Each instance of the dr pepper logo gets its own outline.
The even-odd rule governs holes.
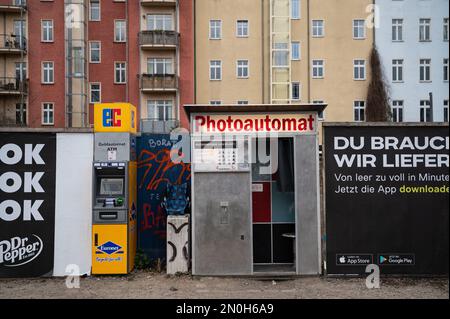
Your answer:
[[[122,124],[121,120],[122,110],[120,109],[104,109],[103,112],[103,126],[106,127],[120,127]]]
[[[39,256],[43,249],[43,242],[41,238],[36,235],[32,235],[27,237],[14,237],[8,240],[4,240],[0,241],[0,265],[4,265],[6,267],[16,267],[24,265],[29,263]]]

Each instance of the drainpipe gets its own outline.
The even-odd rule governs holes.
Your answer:
[[[197,13],[196,0],[193,0],[193,21],[194,25],[193,28],[194,48],[194,104],[197,104],[197,45],[196,47],[197,41],[196,33],[197,29],[197,23],[196,21],[197,17]]]
[[[264,37],[265,35],[264,30],[265,26],[264,19],[265,18],[264,13],[265,15],[264,6],[264,0],[261,0],[261,55],[262,53],[261,59],[262,57],[261,64],[261,69],[262,75],[261,79],[262,91],[261,101],[264,105],[265,101],[265,56],[264,52],[265,48],[265,41]]]
[[[307,0],[307,44],[308,48],[307,53],[307,72],[308,72],[307,76],[308,82],[307,80],[308,86],[308,103],[311,103],[311,70],[310,51],[311,53],[310,40],[310,0]]]

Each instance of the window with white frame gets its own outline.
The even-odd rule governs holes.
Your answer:
[[[322,60],[313,60],[312,63],[312,77],[315,78],[323,78],[324,76],[324,61]]]
[[[211,61],[210,62],[210,80],[221,80],[222,74],[222,62],[219,60],[213,60]]]
[[[125,84],[126,82],[126,63],[124,62],[116,62],[115,65],[115,83],[118,84]]]
[[[100,0],[90,0],[89,3],[89,20],[92,21],[100,21],[101,16],[100,9]]]
[[[366,68],[365,64],[365,60],[354,60],[354,80],[365,80],[366,76],[366,72],[365,68]]]
[[[392,103],[392,118],[393,122],[403,122],[403,115],[404,105],[404,101],[400,100],[393,100]]]
[[[421,82],[427,82],[431,81],[431,59],[420,59],[419,67],[420,79]]]
[[[317,116],[319,121],[323,121],[325,117],[324,112],[325,111],[320,111]],[[324,104],[324,101],[322,100],[315,100],[314,99],[313,104]]]
[[[249,61],[247,60],[238,60],[237,63],[237,77],[240,78],[248,78],[249,76]]]
[[[173,59],[169,58],[148,58],[147,61],[147,70],[148,74],[155,75],[172,75],[174,74],[173,63]]]
[[[354,101],[353,107],[354,111],[354,121],[359,122],[364,122],[365,120],[365,101]]]
[[[27,123],[27,107],[26,103],[16,103],[15,109],[16,113],[16,124],[19,125],[26,125]]]
[[[45,84],[50,84],[54,83],[54,62],[48,61],[42,63],[42,83]]]
[[[54,125],[54,103],[43,103],[42,106],[42,124],[45,125]]]
[[[54,29],[53,20],[42,20],[41,23],[42,41],[45,42],[53,42],[54,40]]]
[[[238,20],[237,23],[237,29],[236,31],[237,37],[248,37],[249,35],[249,24],[248,20]]]
[[[209,35],[210,39],[221,39],[222,27],[222,21],[220,20],[210,20],[210,30]]]
[[[448,99],[443,101],[443,121],[445,122],[449,122],[449,101]]]
[[[217,100],[213,100],[208,104],[215,106],[221,105],[222,103],[221,101]]]
[[[315,37],[323,37],[324,35],[324,21],[322,20],[312,20],[312,36]]]
[[[101,103],[101,84],[99,83],[90,83],[90,103]]]
[[[431,122],[431,112],[430,101],[428,100],[421,100],[420,103],[420,122]]]
[[[85,72],[85,63],[84,48],[82,47],[73,47],[72,50],[72,75],[75,77],[83,77]]]
[[[240,100],[236,102],[238,103],[236,104],[241,105],[247,105],[250,103],[246,100]]]
[[[403,19],[392,19],[392,41],[396,42],[399,41],[403,41]]]
[[[163,121],[173,120],[173,104],[171,100],[148,100],[147,103],[147,113],[148,119],[152,120]]]
[[[361,19],[357,19],[359,20],[353,20],[353,38],[356,39],[364,39],[366,35],[365,32],[365,20]]]
[[[299,60],[301,59],[301,55],[300,42],[292,42],[291,45],[291,59],[294,60]]]
[[[419,40],[422,41],[430,41],[431,39],[431,19],[419,19]]]
[[[292,82],[291,85],[291,100],[295,101],[299,101],[301,98],[301,86],[299,82]]]
[[[152,31],[156,30],[165,31],[171,31],[174,29],[173,24],[173,18],[171,14],[148,14],[147,17],[147,30],[151,30]]]
[[[289,65],[289,51],[288,44],[285,45],[279,44],[274,48],[273,53],[273,66],[276,67],[288,67]]]
[[[443,39],[444,41],[448,41],[449,39],[449,18],[447,17],[443,19]]]
[[[392,81],[395,82],[402,82],[403,80],[403,66],[404,60],[402,59],[395,59],[393,60],[392,61]]]
[[[291,0],[291,19],[300,19],[301,8],[300,1],[301,0]]]
[[[126,42],[126,20],[116,20],[114,21],[115,25],[115,29],[114,36],[115,42]]]
[[[446,83],[449,79],[449,60],[448,58],[444,58],[443,61],[443,79]]]
[[[91,41],[89,44],[89,59],[90,63],[100,63],[101,61],[101,42],[99,41]]]

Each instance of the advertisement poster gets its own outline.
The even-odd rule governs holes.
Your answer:
[[[0,133],[0,272],[0,277],[34,277],[52,275],[54,255],[55,206],[56,144],[56,134],[24,133]]]
[[[430,126],[400,126],[394,127],[346,126],[326,126],[324,130],[325,154],[325,177],[327,274],[364,274],[367,264],[379,265],[381,274],[404,274],[437,275],[448,274],[449,260],[449,134],[448,127]]]

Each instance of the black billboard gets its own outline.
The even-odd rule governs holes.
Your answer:
[[[448,126],[372,126],[368,125],[348,126],[332,126],[324,126],[326,246],[327,274],[364,274],[367,265],[374,264],[379,265],[381,274],[400,274],[439,275],[448,274],[449,264],[449,133]]]
[[[51,275],[53,270],[54,248],[55,202],[56,156],[56,134],[44,133],[0,133],[0,277],[31,277]]]

